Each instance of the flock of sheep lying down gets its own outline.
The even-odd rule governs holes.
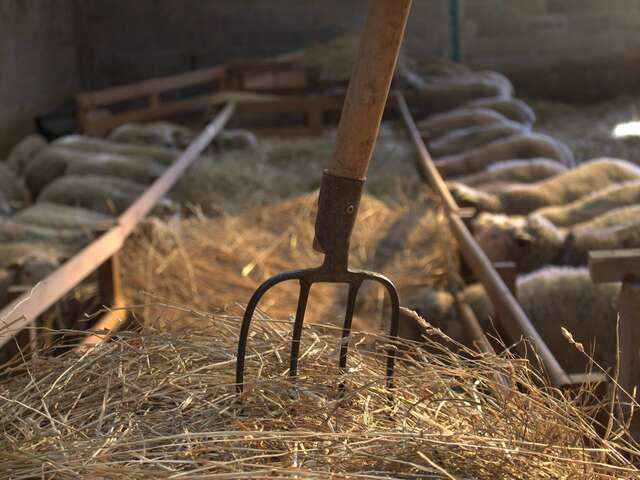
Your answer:
[[[108,228],[167,168],[197,135],[190,129],[166,122],[157,122],[141,125],[129,124],[118,127],[106,140],[76,135],[66,136],[49,143],[40,135],[30,135],[17,144],[4,161],[0,161],[0,308],[7,303],[12,295],[28,289],[93,240],[98,232]],[[253,148],[257,143],[254,134],[241,130],[229,130],[221,133],[211,146],[212,150],[235,148]]]
[[[586,268],[590,250],[640,247],[640,167],[626,160],[611,158],[596,158],[577,164],[572,151],[563,143],[549,136],[534,133],[535,114],[524,102],[512,97],[513,90],[505,77],[484,72],[467,72],[466,82],[475,84],[473,92],[493,92],[493,98],[466,98],[460,102],[449,99],[446,106],[433,101],[433,91],[444,88],[448,77],[440,78],[429,84],[412,75],[407,80],[420,98],[423,92],[427,103],[434,105],[433,113],[417,123],[437,167],[460,206],[473,207],[479,212],[473,222],[473,234],[491,261],[515,261],[519,272],[517,298],[526,313],[563,366],[571,373],[584,371],[589,360],[563,337],[560,327],[564,326],[594,355],[594,359],[605,367],[614,367],[616,354],[616,303],[620,284],[593,285]],[[453,298],[448,292],[424,289],[405,301],[406,305],[459,341],[464,340]],[[495,332],[490,320],[494,313],[482,285],[470,285],[462,293],[487,331]],[[453,91],[459,91],[462,80],[451,81]]]
[[[610,367],[615,356],[615,302],[620,285],[592,285],[585,267],[590,249],[640,247],[640,168],[625,160],[606,158],[595,159],[577,165],[571,150],[557,139],[533,132],[535,114],[525,102],[513,97],[513,88],[508,78],[493,72],[475,72],[456,66],[455,71],[440,73],[425,79],[407,69],[399,73],[400,80],[415,92],[422,107],[431,114],[417,124],[438,166],[460,206],[474,206],[480,213],[474,221],[474,235],[492,261],[514,260],[523,274],[518,281],[518,301],[559,360],[570,372],[584,370],[586,359],[572,350],[559,331],[564,324],[577,340],[594,348],[595,359]],[[192,130],[162,121],[143,125],[129,124],[117,128],[105,139],[71,135],[49,143],[38,135],[27,136],[0,164],[0,306],[6,304],[12,291],[24,289],[36,283],[95,237],[95,232],[105,229],[171,164],[196,135]],[[404,303],[459,340],[452,297],[445,292],[422,290]],[[480,285],[471,285],[462,293],[490,332],[491,305]],[[213,144],[211,149],[254,148],[257,142],[251,132],[226,130]]]

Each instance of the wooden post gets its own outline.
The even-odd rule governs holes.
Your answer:
[[[627,420],[631,411],[631,405],[633,401],[628,395],[634,395],[634,389],[640,390],[640,276],[634,276],[627,279],[622,286],[618,302],[619,314],[619,352],[620,360],[619,385],[624,392],[618,390],[618,400],[621,406],[622,420]],[[630,430],[636,440],[640,439],[640,418],[634,414]],[[636,403],[640,401],[640,394],[636,393],[634,398]]]
[[[159,94],[155,93],[149,96],[149,107],[153,109],[154,109],[160,106],[160,99]]]
[[[463,255],[458,255],[459,259],[459,273],[461,278],[467,283],[473,283],[475,279],[473,272],[469,264],[466,260]],[[462,221],[469,231],[473,232],[472,223],[474,218],[477,212],[474,208],[462,208],[458,210],[458,214]]]
[[[640,402],[640,396],[636,392],[634,399],[628,395],[634,395],[634,388],[640,390],[640,249],[594,251],[589,253],[589,267],[591,279],[594,283],[623,282],[618,300],[619,322],[619,374],[618,381],[620,389],[612,385],[610,388],[617,392],[617,396],[611,396],[613,401],[620,402],[617,411],[620,421],[628,421],[632,402]],[[630,431],[635,440],[640,440],[640,418],[635,414],[629,427]]]
[[[83,349],[89,346],[99,344],[109,337],[113,331],[118,330],[128,317],[126,310],[124,310],[125,303],[120,274],[120,265],[119,254],[116,253],[97,268],[98,293],[99,293],[100,306],[111,310],[106,312],[91,329],[96,333],[89,335],[83,339],[79,348]]]
[[[314,135],[318,135],[322,133],[323,125],[323,116],[324,112],[321,106],[317,103],[313,102],[307,112],[308,119],[308,123],[310,130]]]
[[[515,262],[494,262],[493,267],[515,299],[517,300],[517,286],[516,282],[517,278],[517,268]],[[512,337],[509,333],[509,328],[507,327],[509,320],[509,313],[503,309],[498,305],[496,305],[495,319],[498,321],[496,326],[499,334],[507,344],[518,341],[518,338],[510,338]]]

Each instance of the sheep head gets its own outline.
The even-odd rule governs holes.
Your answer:
[[[516,263],[519,271],[526,272],[534,270],[545,264],[552,262],[558,255],[565,239],[564,233],[544,218],[536,215],[531,215],[527,217],[482,213],[474,222],[474,233],[479,244],[492,262],[511,261]]]

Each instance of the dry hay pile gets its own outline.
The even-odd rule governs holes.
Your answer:
[[[398,362],[392,396],[385,386],[383,348],[385,339],[361,333],[352,335],[348,373],[339,376],[336,368],[340,342],[333,331],[316,326],[305,326],[301,348],[300,375],[294,383],[287,374],[290,340],[280,324],[264,318],[254,322],[248,350],[245,393],[238,398],[235,388],[234,369],[239,318],[227,315],[199,315],[198,322],[211,324],[216,336],[151,332],[121,334],[113,341],[92,350],[49,357],[39,355],[23,363],[9,366],[0,387],[1,430],[0,469],[7,478],[222,478],[340,478],[525,479],[605,479],[638,478],[639,472],[619,452],[639,452],[613,428],[607,441],[600,440],[582,405],[588,391],[571,399],[537,379],[526,361],[466,352],[462,357],[435,345],[432,354],[417,349],[411,359]],[[495,379],[504,374],[524,389],[505,390]],[[377,349],[362,349],[362,344],[376,344]],[[417,348],[401,342],[400,348]]]
[[[536,130],[551,135],[567,144],[573,151],[578,162],[604,156],[626,159],[636,163],[640,163],[640,158],[637,153],[640,146],[640,137],[615,138],[612,134],[614,128],[620,123],[638,121],[638,99],[630,96],[621,96],[614,99],[592,104],[569,104],[532,99],[527,101],[537,114]]]
[[[150,302],[146,292],[170,302],[183,304],[202,311],[210,311],[246,302],[259,283],[280,271],[317,266],[323,257],[312,249],[317,193],[312,193],[269,206],[256,208],[236,216],[222,216],[212,219],[201,218],[178,222],[163,223],[158,220],[150,222],[142,232],[129,241],[123,253],[124,274],[132,303]],[[440,230],[438,214],[423,201],[411,208],[388,205],[366,194],[360,206],[359,215],[352,240],[351,263],[353,267],[361,266],[382,270],[396,282],[401,293],[416,286],[435,285],[441,282],[449,265],[456,261],[446,246],[452,241],[446,230]],[[314,287],[309,303],[309,314],[333,323],[341,322],[345,291],[329,286]],[[263,299],[260,307],[274,317],[287,318],[294,311],[298,290],[296,282],[288,282],[278,286]],[[187,328],[165,315],[159,325],[164,328]],[[152,314],[145,312],[143,320],[157,325]],[[371,312],[360,312],[371,323]]]
[[[328,130],[322,136],[303,138],[260,137],[258,148],[253,150],[222,151],[211,158],[203,157],[183,176],[172,191],[172,198],[196,210],[201,210],[206,215],[215,215],[223,212],[232,214],[257,206],[266,205],[312,191],[319,187],[322,173],[332,155],[335,142],[335,130]],[[414,148],[407,138],[403,130],[389,125],[383,125],[376,146],[369,170],[366,191],[387,201],[405,204],[408,198],[425,189],[416,173]]]

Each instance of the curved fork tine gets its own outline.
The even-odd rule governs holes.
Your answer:
[[[306,307],[311,285],[308,281],[301,279],[300,282],[300,291],[293,332],[291,347],[289,376],[293,377],[297,375],[298,360],[301,336]]]
[[[289,280],[300,279],[306,271],[301,270],[286,272],[268,279],[260,285],[260,287],[255,291],[246,307],[243,318],[238,346],[236,365],[236,389],[238,393],[242,393],[244,385],[244,369],[246,350],[251,321],[256,308],[260,300],[269,289],[282,282]]]
[[[341,373],[346,371],[348,349],[349,345],[349,339],[357,295],[362,282],[360,280],[359,282],[353,283],[349,285],[349,289],[347,305],[343,327],[339,358],[339,365]]]
[[[399,327],[399,296],[395,285],[385,276],[376,274],[376,275],[367,276],[369,280],[375,281],[383,285],[388,292],[391,303],[391,320],[389,337],[397,340]],[[388,388],[392,388],[392,380],[395,363],[395,351],[394,347],[390,347],[387,360],[387,384]]]

